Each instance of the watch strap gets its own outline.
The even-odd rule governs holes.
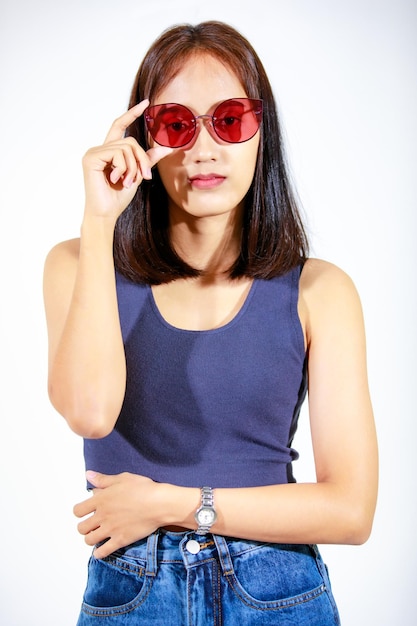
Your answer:
[[[216,512],[214,508],[214,498],[213,489],[207,486],[201,487],[201,504],[196,513],[195,518],[198,524],[198,527],[196,531],[197,534],[207,534],[217,517]],[[199,512],[203,509],[209,509],[213,512],[213,517],[210,523],[200,523],[198,516]]]
[[[213,489],[210,487],[205,486],[201,488],[201,506],[205,508],[214,508],[214,500]]]

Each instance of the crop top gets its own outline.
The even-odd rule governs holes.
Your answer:
[[[113,431],[103,439],[84,439],[85,468],[108,474],[128,472],[144,475],[156,481],[191,487],[246,487],[293,482],[292,463],[299,455],[291,446],[307,387],[306,360],[303,334],[297,310],[300,266],[282,276],[268,280],[255,279],[241,309],[229,323],[213,330],[191,331],[176,328],[167,323],[158,310],[150,285],[135,284],[116,272],[119,311],[127,364],[127,380],[124,402]]]

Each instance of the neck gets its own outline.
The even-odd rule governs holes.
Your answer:
[[[214,278],[224,276],[240,253],[242,224],[240,218],[236,220],[236,214],[227,214],[193,219],[189,217],[177,219],[171,213],[170,222],[170,235],[173,246],[181,258],[191,266],[204,272],[205,278],[210,277]]]

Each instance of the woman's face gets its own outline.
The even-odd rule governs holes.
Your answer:
[[[216,136],[212,129],[208,130],[208,122],[204,119],[197,121],[197,132],[190,144],[176,149],[172,154],[161,160],[157,167],[169,199],[169,208],[171,219],[175,217],[181,221],[188,217],[200,218],[234,213],[237,219],[241,214],[244,198],[253,180],[258,151],[260,132],[256,133],[254,137],[246,142],[233,144],[225,142]],[[247,97],[245,90],[235,74],[215,58],[207,55],[193,57],[185,63],[183,68],[168,85],[156,97],[151,104],[176,103],[185,105],[196,115],[212,114],[216,106],[225,99]]]

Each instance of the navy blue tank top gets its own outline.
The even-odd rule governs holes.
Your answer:
[[[85,468],[108,474],[114,474],[126,471],[146,476],[156,481],[191,487],[246,487],[293,482],[292,461],[299,456],[291,447],[301,405],[306,393],[306,376],[304,338],[297,311],[300,267],[283,276],[268,280],[255,280],[243,306],[234,319],[220,328],[204,331],[191,331],[175,328],[165,321],[157,308],[150,286],[134,284],[117,273],[117,288],[120,317],[127,362],[127,386],[122,410],[112,433],[105,438],[84,440]]]

